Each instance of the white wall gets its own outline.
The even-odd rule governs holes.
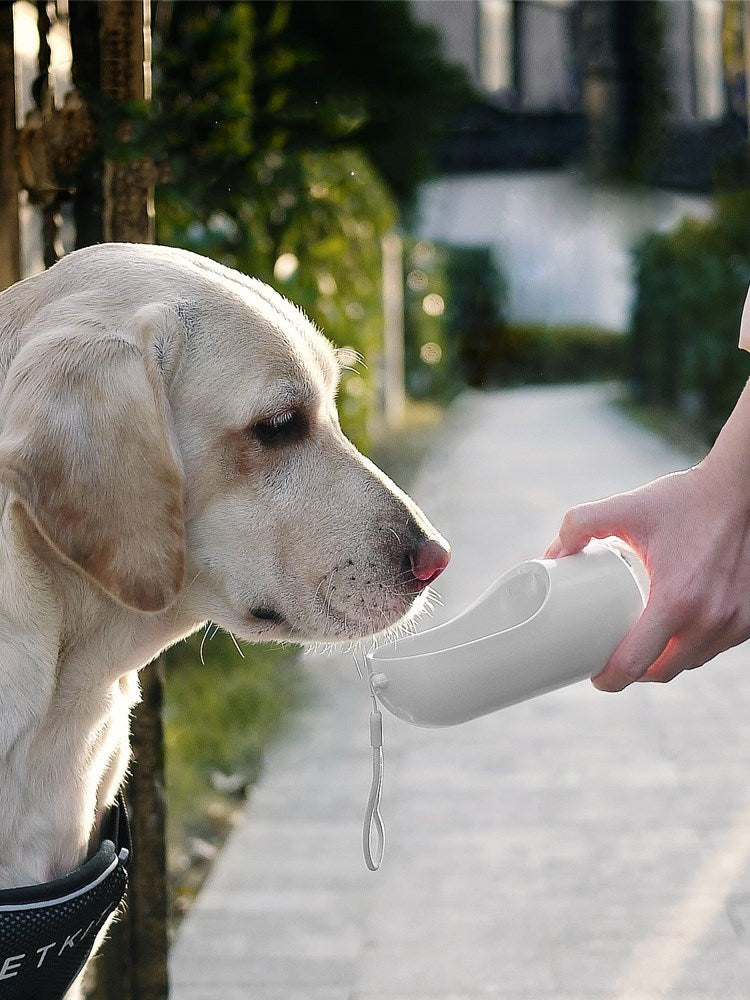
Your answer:
[[[685,213],[707,218],[711,212],[711,200],[648,190],[624,191],[591,186],[574,172],[559,171],[543,173],[468,175],[437,180],[425,186],[420,196],[419,236],[458,245],[488,245],[493,248],[510,281],[510,318],[524,322],[585,323],[616,330],[626,330],[632,292],[630,247],[646,230],[671,228]]]

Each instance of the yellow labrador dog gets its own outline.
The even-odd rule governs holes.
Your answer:
[[[183,250],[113,243],[74,252],[45,273],[15,285],[0,296],[0,727],[0,889],[49,881],[69,872],[86,859],[124,775],[129,756],[129,712],[138,695],[137,669],[209,619],[247,640],[343,641],[374,634],[421,610],[427,587],[448,563],[449,548],[421,511],[346,439],[339,426],[335,403],[340,370],[336,352],[299,310],[262,283]]]

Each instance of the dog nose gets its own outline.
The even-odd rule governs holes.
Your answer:
[[[425,587],[440,575],[450,561],[450,550],[445,543],[432,539],[427,539],[419,544],[409,555],[412,574]]]

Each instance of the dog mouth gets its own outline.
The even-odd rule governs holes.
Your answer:
[[[263,595],[249,607],[244,618],[259,638],[303,643],[357,641],[394,629],[410,627],[414,620],[429,609],[437,596],[431,585],[449,562],[450,549],[438,542],[423,538],[415,550],[391,554],[387,561],[365,554],[343,559],[317,579],[317,583],[301,600],[292,596],[299,591],[299,583],[291,588],[282,601]]]
[[[290,641],[301,643],[353,641],[368,638],[380,632],[406,624],[422,614],[430,605],[431,588],[391,590],[387,594],[378,587],[371,594],[361,593],[348,599],[344,608],[335,604],[326,596],[317,597],[307,612],[300,616],[291,616],[280,611],[276,605],[264,604],[252,607],[245,618],[255,635],[267,640]]]
[[[260,622],[277,625],[282,625],[286,624],[286,619],[284,615],[273,607],[267,606],[261,606],[250,609],[250,618]]]
[[[428,585],[408,584],[404,581],[391,582],[369,581],[360,587],[355,587],[348,578],[349,587],[331,587],[327,594],[318,596],[313,609],[311,634],[305,641],[333,642],[365,639],[390,629],[406,625],[429,609],[435,593]]]

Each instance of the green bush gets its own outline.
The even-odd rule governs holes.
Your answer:
[[[491,360],[497,331],[503,320],[507,287],[505,278],[495,261],[489,248],[444,246],[427,241],[408,244],[405,259],[405,354],[407,387],[411,396],[416,399],[449,400],[466,385],[478,386],[484,383],[483,374]]]
[[[485,346],[481,381],[472,383],[479,386],[493,385],[498,386],[576,382],[622,377],[625,368],[626,346],[624,337],[599,328],[575,325],[561,326],[542,324],[495,324],[494,337],[488,337]]]
[[[406,313],[405,346],[407,388],[412,398],[448,401],[466,385],[476,388],[534,383],[548,383],[622,377],[625,369],[625,338],[600,329],[581,326],[553,326],[542,324],[509,324],[505,318],[508,284],[489,247],[449,247],[422,240],[407,246],[405,261],[405,301]]]
[[[739,320],[750,277],[750,247],[746,238],[750,224],[750,197],[742,195],[720,200],[715,218],[706,222],[686,219],[672,233],[647,235],[635,249],[636,291],[632,313],[629,341],[629,369],[635,398],[638,402],[661,406],[691,418],[709,439],[714,437],[730,412],[750,370],[750,364],[737,350]]]
[[[337,347],[350,349],[339,397],[339,410],[344,430],[360,448],[367,445],[376,394],[377,361],[382,344],[381,238],[396,223],[397,211],[391,194],[362,153],[343,149],[326,153],[310,152],[268,155],[259,171],[256,198],[237,204],[233,215],[214,213],[204,220],[196,218],[191,205],[163,196],[157,218],[159,242],[191,249],[264,280],[299,305]],[[359,355],[366,361],[362,367],[355,362]]]
[[[455,112],[473,97],[465,71],[443,60],[438,35],[419,21],[407,0],[345,4],[196,0],[168,5],[155,25],[156,71],[152,115],[138,122],[138,143],[160,167],[156,198],[158,241],[200,252],[269,282],[297,302],[339,347],[350,348],[349,363],[360,353],[369,366],[345,373],[340,394],[341,425],[358,446],[366,446],[375,419],[380,357],[382,353],[381,239],[412,201],[420,184],[433,173],[431,147]]]
[[[446,264],[448,250],[440,245],[427,240],[416,241],[405,238],[404,246],[404,354],[406,389],[411,398],[422,400],[449,401],[460,389],[462,384],[456,368],[455,345],[449,337],[446,319],[446,302],[448,295]]]
[[[497,265],[490,249],[479,247],[452,247],[447,258],[447,277],[450,290],[448,317],[450,335],[457,345],[456,351],[460,372],[466,384],[477,387],[485,384],[488,370],[491,366],[498,328],[503,325],[507,298],[507,280]]]

